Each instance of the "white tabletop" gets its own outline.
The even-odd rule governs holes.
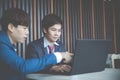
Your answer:
[[[44,74],[36,74],[38,73],[34,74],[30,74],[26,75],[26,78],[29,80],[29,79],[36,80],[120,80],[120,69],[117,69],[107,68],[103,71],[90,73],[81,74],[77,75],[65,76],[67,75],[58,75]]]

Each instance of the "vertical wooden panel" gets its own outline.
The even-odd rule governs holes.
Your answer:
[[[80,34],[81,32],[80,38],[83,39],[83,27],[82,29],[83,25],[82,22],[83,24],[82,19],[82,0],[80,0]]]
[[[13,5],[15,9],[16,7],[16,0],[13,0]]]
[[[53,13],[53,0],[51,0],[51,13]]]
[[[104,5],[104,0],[103,1],[103,19],[104,31],[104,39],[106,39],[106,26],[105,22],[106,24],[105,19],[106,21],[105,14],[105,5],[104,7],[105,3]]]
[[[34,0],[34,21],[33,19],[34,23],[34,27],[33,25],[34,29],[34,40],[38,39],[37,38],[36,33],[37,35],[37,30],[36,26],[37,28],[36,23],[37,22],[36,19],[37,21],[36,16],[37,18],[36,13],[36,0]]]
[[[94,23],[95,25],[94,20],[95,22],[94,17],[94,0],[92,0],[92,31],[91,29],[92,33],[92,38],[95,39],[95,28]]]
[[[66,23],[67,28],[66,32],[67,36],[67,41],[66,39],[67,43],[66,41],[68,51],[70,51],[70,46],[69,48],[70,44],[69,46],[70,43],[69,38],[70,35],[68,34],[70,33],[69,30],[69,15],[68,11],[69,13],[68,8],[68,0],[66,0],[66,17],[67,15],[66,19],[67,25]]]

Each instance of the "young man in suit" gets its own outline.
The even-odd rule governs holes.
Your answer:
[[[66,52],[65,46],[64,45],[59,39],[61,35],[62,28],[63,28],[61,19],[59,18],[61,17],[59,17],[54,14],[49,14],[45,16],[42,21],[42,28],[41,28],[43,31],[44,36],[37,40],[30,42],[27,47],[26,52],[26,59],[37,58],[48,55],[49,54],[57,52]],[[66,64],[61,63],[59,64],[50,66],[42,71],[40,71],[44,73],[59,72],[69,72],[71,70],[71,66],[70,66]],[[50,51],[49,46],[53,46],[52,47],[51,49],[54,51],[51,52],[51,50]]]

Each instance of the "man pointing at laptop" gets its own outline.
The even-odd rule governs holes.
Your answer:
[[[0,34],[0,66],[0,80],[24,80],[24,78],[25,74],[35,72],[40,71],[47,67],[47,66],[54,65],[62,62],[60,61],[63,61],[65,63],[69,63],[71,61],[72,57],[73,54],[66,52],[57,52],[53,54],[49,54],[39,58],[33,58],[26,60],[20,57],[17,52],[16,48],[16,44],[19,43],[23,43],[26,39],[29,33],[28,27],[29,25],[29,19],[30,19],[27,13],[20,9],[16,8],[11,8],[7,10],[3,13],[3,14],[0,20],[0,21],[2,28],[2,32]]]

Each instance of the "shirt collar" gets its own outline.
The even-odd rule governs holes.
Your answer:
[[[44,37],[44,47],[49,47],[47,46],[51,44],[50,43],[46,37]],[[60,45],[56,42],[53,43],[58,46]]]

